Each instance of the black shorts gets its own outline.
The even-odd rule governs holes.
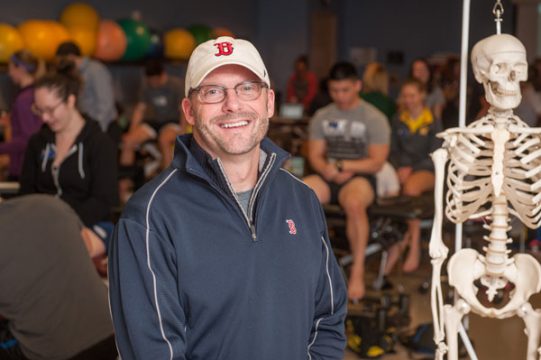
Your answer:
[[[341,189],[347,184],[354,179],[359,177],[368,180],[369,184],[370,184],[375,196],[377,195],[376,189],[377,189],[375,176],[371,174],[362,174],[360,173],[355,175],[345,182],[341,184],[337,184],[333,182],[327,182],[330,192],[330,204],[339,204],[338,200],[338,196]]]
[[[172,119],[166,121],[160,122],[149,120],[144,120],[146,121],[142,122],[151,128],[156,132],[156,136],[159,135],[160,129],[169,124],[179,124],[179,120],[177,119]]]

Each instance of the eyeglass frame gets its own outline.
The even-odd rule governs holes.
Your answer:
[[[47,109],[43,110],[39,109],[35,103],[36,102],[32,103],[31,108],[32,113],[37,116],[41,117],[45,114],[49,114],[47,115],[52,116],[58,107],[66,101],[62,100],[59,103]]]
[[[236,95],[240,100],[245,101],[254,101],[260,97],[263,89],[266,88],[268,89],[269,87],[265,82],[261,81],[244,81],[237,84],[233,87],[229,88],[219,85],[201,85],[197,87],[190,90],[188,96],[190,97],[193,93],[197,93],[198,95],[197,97],[200,102],[204,104],[218,104],[223,102],[227,97],[227,90],[234,89]],[[201,90],[208,87],[217,88],[223,91],[223,97],[220,101],[210,102],[206,101],[201,98]],[[252,99],[243,99],[239,95],[238,88],[243,85],[247,85],[248,84],[254,84],[258,85],[258,92],[257,96]]]

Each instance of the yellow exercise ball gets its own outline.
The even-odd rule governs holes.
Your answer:
[[[14,27],[10,25],[4,23],[0,23],[0,62],[4,63],[8,62],[12,54],[22,49],[24,46],[23,38],[21,36],[18,30]]]
[[[93,31],[97,31],[99,23],[99,16],[96,10],[91,6],[85,3],[81,2],[75,2],[65,7],[61,14],[60,19],[61,23],[68,28],[75,27],[73,26],[89,28]]]
[[[97,33],[88,28],[79,26],[75,26],[68,28],[68,32],[72,39],[79,47],[81,51],[82,55],[91,56],[94,52],[96,48],[97,37]]]
[[[36,56],[48,61],[53,59],[59,44],[70,39],[70,36],[64,26],[56,22],[48,20],[26,20],[17,27],[23,39],[26,49]]]
[[[187,60],[196,46],[196,41],[193,35],[188,31],[184,29],[180,28],[176,28],[166,32],[164,35],[164,51],[165,57],[170,59],[177,60]]]

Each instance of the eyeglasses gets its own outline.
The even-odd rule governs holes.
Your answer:
[[[198,99],[201,103],[210,104],[215,104],[224,101],[226,97],[228,88],[217,85],[202,85],[190,91],[190,95],[193,92],[197,92]],[[262,82],[255,82],[250,81],[244,82],[238,84],[233,88],[238,98],[243,101],[251,101],[257,99],[261,94],[263,88],[267,88],[266,84]]]
[[[36,115],[41,117],[45,114],[52,116],[57,108],[64,102],[62,101],[59,102],[59,103],[51,107],[44,109],[40,109],[34,102],[31,106],[31,111]]]

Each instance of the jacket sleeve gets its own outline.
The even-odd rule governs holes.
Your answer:
[[[36,144],[35,137],[31,137],[28,144],[27,148],[26,148],[19,181],[20,185],[19,193],[22,195],[27,194],[31,194],[37,192],[36,183],[37,172],[39,171],[39,157],[40,151]]]
[[[118,203],[116,150],[112,141],[105,133],[98,133],[99,140],[90,145],[92,149],[84,149],[83,151],[90,151],[89,158],[90,173],[84,176],[91,176],[90,192],[88,198],[82,202],[71,204],[87,226],[93,225],[100,221],[107,219],[111,213],[112,207]]]
[[[344,320],[347,312],[347,297],[346,288],[342,274],[332,250],[325,226],[320,240],[323,254],[320,270],[318,288],[315,301],[316,307],[309,342],[307,359],[311,360],[322,359],[343,359],[346,339],[345,334]],[[323,210],[320,208],[321,215],[323,224],[325,224]]]
[[[117,345],[121,358],[133,360],[162,359],[180,360],[185,359],[186,327],[186,319],[179,294],[174,251],[173,245],[142,225],[128,219],[121,219],[117,225],[109,251],[109,285],[110,303]]]
[[[434,151],[441,147],[442,143],[442,139],[438,138],[436,135],[442,131],[442,124],[439,119],[435,119],[432,125],[431,123],[429,132],[427,136],[428,137],[427,142],[428,142],[427,147],[427,155],[425,159],[414,166],[414,170],[427,170],[434,171],[434,164],[432,159],[430,156]]]

